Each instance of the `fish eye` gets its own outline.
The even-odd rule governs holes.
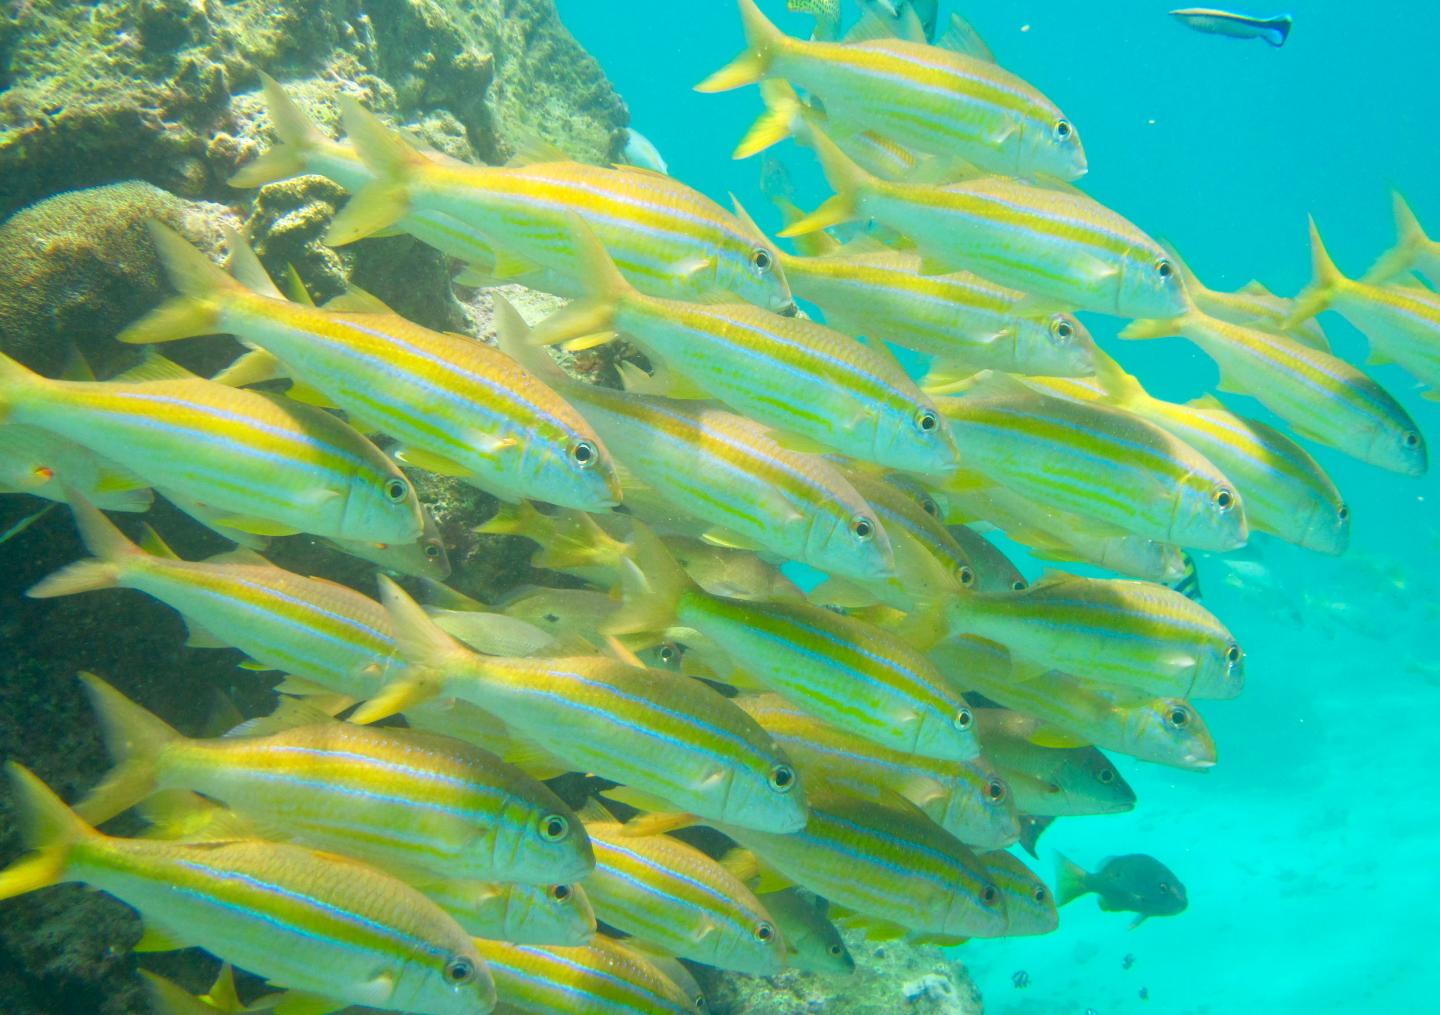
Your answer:
[[[940,514],[940,509],[939,505],[934,499],[928,495],[922,495],[918,501],[919,505],[924,512],[933,518],[939,518]]]
[[[1405,447],[1411,449],[1419,447],[1421,439],[1418,433],[1414,431],[1406,431],[1402,438],[1402,442]]]
[[[774,938],[775,934],[774,928],[770,923],[761,921],[754,929],[754,935],[755,939],[761,942],[768,942]]]
[[[857,515],[850,521],[850,530],[859,542],[867,542],[873,538],[876,527],[874,521],[864,515]]]
[[[1052,334],[1060,341],[1067,341],[1074,335],[1074,328],[1067,320],[1062,317],[1057,317],[1052,321],[1051,330]]]
[[[1046,899],[1047,895],[1046,889],[1042,886],[1037,886],[1032,894],[1032,897],[1036,903],[1044,903]]]
[[[771,788],[780,793],[787,793],[795,786],[795,772],[789,765],[779,764],[772,769],[769,775],[768,782]]]
[[[974,585],[975,581],[975,574],[972,568],[967,565],[961,565],[957,572],[959,582],[962,587],[970,587]]]
[[[668,665],[674,663],[677,657],[677,651],[674,645],[664,644],[658,650],[657,656],[660,662]]]
[[[1228,647],[1225,654],[1225,658],[1228,663],[1233,665],[1239,663],[1242,657],[1242,651],[1238,645],[1232,643]]]
[[[758,274],[765,274],[770,270],[773,264],[773,255],[766,249],[762,247],[757,247],[750,253],[750,265]]]
[[[426,557],[433,560],[438,558],[442,555],[443,549],[438,543],[430,543],[425,546],[423,553]]]
[[[838,957],[843,954],[843,947],[838,944],[832,944],[828,949],[829,954],[833,956]]]
[[[1055,138],[1060,141],[1068,140],[1074,132],[1073,127],[1068,120],[1061,118],[1056,120],[1053,126],[1053,130]]]
[[[1165,892],[1169,890],[1168,882],[1163,881],[1158,884],[1158,888],[1161,892]]]
[[[1215,490],[1212,495],[1212,500],[1216,507],[1222,512],[1228,511],[1233,506],[1235,499],[1233,492],[1223,486]]]
[[[988,799],[993,803],[998,803],[1004,801],[1006,794],[1006,788],[1004,783],[997,779],[990,781],[986,787]]]
[[[914,422],[917,428],[923,433],[929,433],[934,431],[938,428],[939,422],[938,415],[933,409],[921,408],[915,413]]]
[[[1173,267],[1168,259],[1162,258],[1155,262],[1155,273],[1163,280],[1167,280],[1173,275],[1174,271]]]
[[[1177,730],[1183,729],[1189,724],[1191,716],[1189,710],[1183,706],[1177,705],[1170,708],[1166,715],[1166,721],[1168,725]]]
[[[1114,781],[1116,774],[1113,769],[1107,767],[1101,770],[1098,774],[1099,781],[1103,784],[1109,784]]]
[[[586,469],[592,466],[598,458],[598,453],[594,444],[587,440],[582,439],[574,442],[570,449],[571,460],[582,469]]]
[[[570,824],[567,818],[558,814],[551,814],[542,819],[540,826],[541,837],[548,842],[557,842],[563,839],[569,834]]]
[[[985,903],[992,904],[996,901],[998,894],[996,888],[992,885],[986,885],[982,892],[982,898]]]
[[[383,491],[387,499],[394,503],[400,503],[406,500],[410,489],[409,484],[403,479],[396,478],[388,480],[384,485]]]
[[[551,887],[549,894],[554,901],[560,902],[564,902],[569,899],[572,893],[570,886],[566,884],[558,884]]]
[[[1347,505],[1341,504],[1337,512],[1337,517],[1339,521],[1344,522],[1348,520],[1350,516],[1350,512]]]
[[[969,729],[973,723],[973,715],[970,709],[966,707],[962,707],[957,712],[954,718],[953,723],[956,729],[963,731]]]
[[[444,968],[444,974],[446,981],[452,985],[462,985],[472,980],[476,972],[475,964],[468,958],[463,956],[454,956],[449,959]]]

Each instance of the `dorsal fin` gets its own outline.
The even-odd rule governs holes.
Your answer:
[[[997,63],[994,54],[976,30],[957,13],[952,12],[949,25],[946,30],[935,43],[937,47],[991,63]]]

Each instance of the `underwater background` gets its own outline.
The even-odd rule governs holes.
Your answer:
[[[1119,758],[1140,802],[1132,813],[1060,820],[1040,842],[1088,865],[1112,854],[1151,853],[1172,867],[1190,890],[1187,913],[1129,930],[1129,920],[1081,899],[1062,909],[1060,929],[1049,936],[972,943],[957,950],[996,1015],[1245,1012],[1424,1011],[1435,992],[1429,943],[1440,939],[1440,909],[1423,901],[1440,897],[1440,796],[1432,784],[1433,713],[1440,700],[1440,477],[1384,476],[1327,448],[1309,447],[1346,496],[1354,520],[1348,553],[1332,560],[1257,535],[1250,550],[1258,565],[1234,571],[1221,559],[1198,555],[1204,600],[1246,646],[1248,680],[1244,695],[1205,708],[1221,760],[1198,775]],[[1305,216],[1313,213],[1333,257],[1347,273],[1358,273],[1393,242],[1389,189],[1403,192],[1423,223],[1440,215],[1429,42],[1440,29],[1440,11],[1424,5],[1385,2],[1361,10],[1341,0],[1289,4],[1295,28],[1283,49],[1192,33],[1166,16],[1167,5],[1133,0],[1083,4],[1008,2],[940,5],[963,13],[1006,65],[1055,98],[1085,131],[1088,193],[1176,246],[1210,287],[1235,289],[1255,277],[1280,294],[1297,293],[1311,278]],[[739,33],[731,4],[558,1],[561,17],[627,99],[633,126],[656,144],[674,174],[719,200],[732,191],[772,234],[780,223],[760,191],[758,165],[729,162],[729,153],[758,110],[754,90],[697,96],[690,87],[738,47]],[[1183,340],[1117,343],[1118,320],[1083,314],[1093,334],[1159,397],[1181,401],[1213,389],[1218,374],[1208,357]],[[1370,368],[1428,434],[1440,431],[1440,411],[1397,366]],[[806,209],[829,194],[810,154],[789,144],[780,150]],[[1322,320],[1339,353],[1353,359],[1364,339],[1332,313]],[[766,7],[788,34],[805,35],[812,19]],[[1238,412],[1271,419],[1252,399],[1233,398]],[[1030,985],[1014,988],[1011,974],[1024,970]]]
[[[1246,650],[1248,683],[1242,696],[1203,707],[1221,759],[1208,773],[1177,771],[1111,754],[1140,798],[1133,813],[1062,819],[1041,838],[1039,871],[1049,878],[1055,849],[1092,869],[1107,855],[1148,852],[1172,868],[1189,889],[1188,911],[1131,929],[1128,914],[1100,912],[1089,896],[1063,908],[1059,930],[1040,938],[973,941],[948,953],[965,965],[991,1015],[1424,1012],[1434,1004],[1433,944],[1440,939],[1440,798],[1432,778],[1440,686],[1440,476],[1392,476],[1310,442],[1307,446],[1345,495],[1353,516],[1349,551],[1332,559],[1259,536],[1240,554],[1196,554],[1204,604],[1230,627]],[[1177,248],[1213,289],[1234,289],[1256,277],[1280,295],[1297,293],[1311,277],[1305,219],[1313,213],[1334,259],[1356,275],[1394,241],[1389,190],[1401,191],[1432,234],[1440,229],[1433,53],[1440,11],[1416,4],[1293,3],[1295,27],[1284,49],[1195,34],[1166,17],[1167,5],[1126,0],[1087,5],[1013,2],[950,4],[974,24],[1002,62],[1054,98],[1083,129],[1090,166],[1085,191]],[[526,73],[582,95],[589,157],[615,156],[625,117],[657,146],[673,175],[723,203],[732,191],[771,236],[781,223],[759,186],[759,161],[733,162],[729,153],[761,107],[754,89],[700,96],[691,87],[739,50],[740,28],[731,0],[555,0],[560,19],[614,87],[593,85],[581,54],[559,48]],[[82,554],[65,511],[58,509],[0,547],[0,756],[25,761],[70,799],[107,765],[70,673],[149,660],[157,670],[185,666],[198,686],[224,686],[246,714],[265,699],[261,682],[232,674],[234,662],[180,649],[181,630],[170,611],[129,592],[33,604],[20,595],[44,574]],[[129,943],[110,940],[122,918],[58,918],[83,895],[67,887],[50,902],[5,903],[16,922],[0,930],[0,1011],[143,1011],[107,992],[101,970],[124,964]],[[1181,402],[1216,387],[1213,362],[1184,340],[1118,342],[1118,320],[1086,314],[1093,335],[1157,396]],[[426,291],[393,265],[417,256],[411,247],[376,256],[362,282],[435,328],[460,326],[455,306],[403,307],[407,294]],[[524,555],[481,539],[455,555],[476,589],[525,571]],[[1433,440],[1440,432],[1440,410],[1398,366],[1367,367]],[[788,143],[777,149],[807,210],[829,194],[811,153]],[[6,162],[0,192],[4,214],[63,188],[24,178],[24,161]],[[138,674],[126,692],[156,690],[149,707],[202,719],[209,703],[177,695],[162,677]],[[140,159],[136,175],[197,200],[217,200],[218,184],[163,179]],[[1338,352],[1358,362],[1365,342],[1332,312],[1321,319]],[[35,509],[27,498],[0,494],[0,533]],[[806,36],[812,20],[767,2],[764,10],[789,34]],[[272,224],[333,196],[306,194],[261,216]],[[216,540],[188,534],[175,541],[186,558],[220,549]],[[1049,566],[1003,543],[1032,581]],[[30,8],[12,4],[1,57]],[[464,61],[455,61],[453,108],[464,105]],[[128,178],[87,179],[77,146],[74,187]],[[1234,396],[1232,408],[1268,420],[1258,403]],[[45,984],[64,981],[76,993],[47,997]],[[182,976],[183,960],[147,965]],[[474,502],[453,506],[455,519],[477,510]],[[369,581],[359,566],[336,578]],[[388,42],[425,49],[421,36]],[[136,316],[111,307],[115,323]]]

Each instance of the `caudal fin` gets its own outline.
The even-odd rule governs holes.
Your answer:
[[[1349,281],[1337,267],[1325,247],[1312,216],[1309,222],[1314,277],[1310,285],[1296,297],[1290,314],[1281,325],[1281,329],[1287,331],[1328,308],[1341,288]]]
[[[182,739],[181,734],[161,719],[130,700],[96,675],[82,672],[79,676],[100,722],[104,739],[116,766],[75,808],[75,813],[94,824],[98,824],[138,803],[156,790],[156,762],[167,744]]]
[[[1057,852],[1056,857],[1056,901],[1061,906],[1091,891],[1086,882],[1088,876],[1085,869]]]
[[[615,338],[614,319],[622,301],[635,295],[635,290],[619,271],[610,255],[588,224],[575,214],[569,217],[572,249],[577,262],[576,268],[587,297],[575,301],[541,321],[530,332],[529,341],[538,345],[565,344],[569,349],[577,350],[601,345]]]
[[[241,168],[227,181],[231,187],[251,188],[306,173],[306,157],[319,145],[329,143],[329,139],[299,107],[278,82],[263,72],[259,72],[267,109],[278,142],[252,162]]]
[[[69,855],[74,846],[98,833],[65,805],[45,784],[26,768],[12,761],[6,765],[11,779],[16,818],[26,844],[32,852],[0,873],[0,899],[7,899],[65,881]]]
[[[415,170],[427,161],[425,155],[352,98],[341,97],[343,121],[351,142],[376,179],[353,195],[330,225],[325,241],[330,246],[340,246],[388,228],[405,216],[409,210],[408,182]]]
[[[642,523],[636,522],[634,533],[621,565],[620,582],[623,604],[607,624],[606,633],[617,635],[642,633],[660,636],[674,624],[677,604],[681,596],[696,586],[657,535]]]
[[[766,17],[753,0],[738,0],[747,49],[731,62],[695,86],[696,91],[704,93],[723,92],[757,82],[765,77],[776,56],[790,40]]]
[[[392,665],[397,675],[383,687],[377,695],[362,704],[350,719],[357,724],[375,722],[435,696],[439,691],[448,666],[469,658],[471,653],[436,624],[415,601],[392,580],[383,574],[379,578],[381,599],[389,615],[395,637],[397,661]]]
[[[1382,255],[1373,267],[1364,275],[1364,282],[1377,285],[1384,284],[1409,271],[1414,267],[1418,258],[1437,246],[1425,233],[1422,226],[1403,196],[1397,190],[1392,196],[1397,238],[1395,246]]]
[[[760,90],[766,109],[755,121],[734,151],[732,157],[737,160],[747,158],[771,147],[798,132],[802,128],[803,105],[793,86],[788,82],[781,80],[769,80],[761,83]]]
[[[147,556],[143,550],[131,541],[96,507],[71,489],[67,494],[82,541],[94,557],[72,563],[43,579],[27,591],[26,596],[33,598],[51,598],[116,587],[127,562]]]
[[[221,331],[221,300],[226,293],[244,290],[242,285],[170,227],[152,219],[148,226],[153,245],[168,279],[181,295],[167,301],[120,332],[117,337],[120,341],[133,344],[161,343]]]
[[[800,236],[848,221],[857,216],[859,199],[864,191],[875,182],[875,178],[846,155],[822,130],[816,128],[811,131],[813,145],[827,180],[837,193],[808,215],[788,225],[779,235],[783,237]]]
[[[26,392],[44,384],[45,379],[9,356],[0,351],[0,423],[8,422],[17,402]]]

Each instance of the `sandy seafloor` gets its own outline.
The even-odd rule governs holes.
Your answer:
[[[1231,626],[1248,651],[1248,687],[1239,700],[1200,704],[1219,745],[1220,764],[1206,775],[1120,761],[1141,802],[1133,814],[1061,821],[1041,839],[1046,874],[1055,848],[1088,865],[1116,853],[1148,852],[1168,863],[1189,887],[1189,912],[1130,930],[1127,915],[1101,913],[1091,898],[1065,908],[1059,932],[1041,939],[972,943],[957,951],[978,979],[991,1015],[1430,1012],[1440,1010],[1435,954],[1440,932],[1440,793],[1434,778],[1440,725],[1440,479],[1392,476],[1310,446],[1346,494],[1355,518],[1350,552],[1333,560],[1256,539],[1259,562],[1200,561],[1206,604]],[[1313,212],[1341,268],[1359,274],[1393,237],[1388,188],[1399,187],[1434,234],[1440,234],[1433,44],[1440,35],[1440,11],[1415,3],[1348,4],[1335,0],[1294,3],[1295,31],[1282,50],[1189,33],[1166,16],[1169,4],[1128,0],[1091,4],[998,1],[962,7],[1006,64],[1054,97],[1081,130],[1092,166],[1084,188],[1156,235],[1172,239],[1210,286],[1236,288],[1257,275],[1281,293],[1294,293],[1309,276],[1304,216]],[[635,126],[657,144],[676,175],[722,200],[733,189],[768,229],[778,224],[758,192],[758,165],[729,162],[728,153],[760,106],[754,88],[716,97],[696,95],[689,86],[734,55],[739,25],[730,0],[700,2],[557,0],[563,17],[628,99]],[[1117,321],[1088,315],[1095,336],[1161,397],[1192,398],[1216,384],[1210,360],[1183,342],[1116,343]],[[1372,373],[1406,405],[1440,459],[1440,409],[1394,366]],[[826,194],[807,152],[781,148],[811,206]],[[1339,352],[1359,360],[1364,342],[1334,314],[1322,320]],[[775,0],[761,5],[794,33],[809,23]],[[1231,407],[1266,418],[1252,400],[1226,397]],[[1022,990],[1010,978],[1021,969],[1030,975]]]

